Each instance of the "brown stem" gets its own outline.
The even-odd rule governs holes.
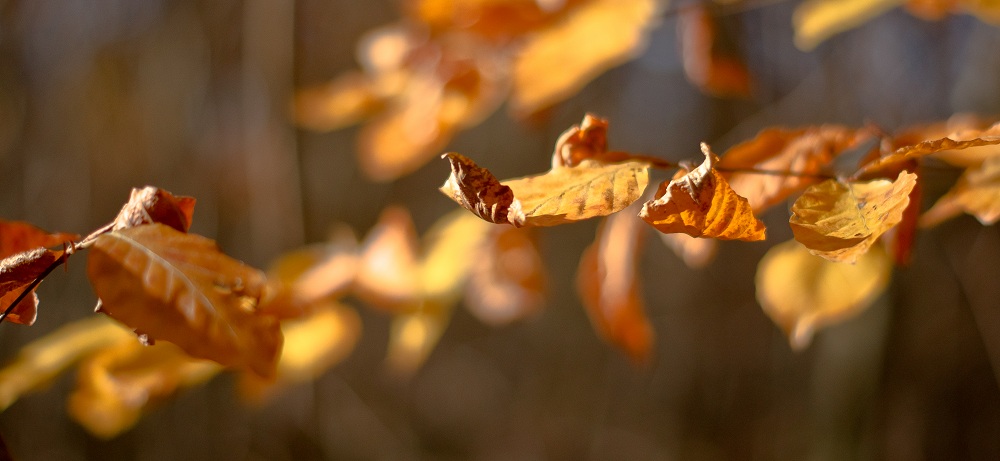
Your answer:
[[[823,179],[837,179],[836,175],[817,173],[805,173],[788,171],[774,170],[769,170],[750,168],[738,168],[716,167],[717,171],[733,173],[761,174],[763,175],[786,176],[801,177]]]
[[[54,261],[40,274],[36,277],[4,311],[0,316],[0,324],[25,297],[35,289],[40,282],[57,267],[65,263],[72,252],[71,250],[67,250]]]

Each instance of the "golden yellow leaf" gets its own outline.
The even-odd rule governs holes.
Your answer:
[[[654,341],[654,332],[645,312],[639,279],[638,263],[641,247],[641,238],[645,229],[632,213],[620,213],[608,217],[599,229],[596,242],[586,249],[581,259],[577,277],[577,288],[594,328],[602,338],[623,350],[630,358],[639,363],[647,363],[652,350]]]
[[[406,375],[412,374],[423,364],[438,341],[448,322],[448,316],[438,311],[418,311],[394,316],[390,330],[390,335],[386,361],[389,367],[399,373]]]
[[[285,339],[281,355],[278,361],[276,377],[272,380],[263,379],[253,374],[245,373],[241,375],[240,388],[243,397],[255,402],[261,402],[283,389],[295,384],[314,380],[347,357],[357,344],[361,334],[361,319],[353,308],[331,302],[320,302],[308,316],[283,322],[282,331]]]
[[[527,38],[527,42],[518,52],[513,68],[513,92],[510,103],[511,110],[520,116],[527,116],[560,101],[577,92],[590,81],[605,70],[624,63],[640,53],[645,46],[649,31],[658,23],[660,5],[657,0],[592,0],[579,6],[557,23]]]
[[[531,229],[519,229],[508,227],[490,226],[487,237],[478,251],[478,257],[472,258],[472,265],[464,299],[465,305],[472,314],[485,323],[493,325],[504,325],[532,314],[541,308],[544,300],[545,273],[543,261],[537,250]]]
[[[607,215],[620,211],[640,197],[648,182],[648,162],[637,160],[608,164],[587,158],[574,167],[556,167],[543,174],[500,182],[488,171],[461,155],[450,153],[443,156],[451,162],[452,173],[440,190],[461,205],[487,221],[499,223],[505,220],[516,227],[529,226],[552,226]]]
[[[735,193],[719,172],[714,167],[719,160],[706,144],[702,143],[702,150],[706,158],[700,166],[689,172],[679,172],[672,181],[662,183],[653,199],[645,203],[639,215],[645,221],[661,232],[666,233],[681,232],[692,236],[730,240],[759,241],[765,239],[766,230],[763,223],[754,216],[747,200]]]
[[[56,376],[76,362],[96,350],[123,341],[137,342],[132,331],[104,316],[96,316],[66,324],[42,337],[27,344],[20,349],[14,361],[0,369],[0,411],[4,410],[26,393],[39,390],[47,384]]]
[[[854,147],[870,137],[870,132],[837,125],[823,125],[796,129],[769,128],[762,131],[754,138],[732,147],[722,155],[717,166],[728,180],[732,189],[748,200],[754,212],[758,213],[784,200],[792,194],[820,181],[819,175],[826,172],[832,162],[841,152]],[[742,171],[750,169],[792,173],[796,175],[764,174]],[[731,174],[724,170],[738,170]]]
[[[957,183],[929,209],[920,217],[920,225],[926,227],[933,226],[962,212],[974,215],[983,225],[993,225],[1000,219],[1000,156],[994,156],[987,159],[978,166],[967,169]]]
[[[162,224],[149,224],[104,234],[97,238],[88,255],[87,275],[103,305],[102,312],[154,339],[161,339],[175,343],[192,356],[214,360],[224,365],[246,367],[263,376],[273,375],[282,340],[277,318],[257,314],[256,309],[266,289],[266,279],[263,273],[221,253],[214,241],[197,235],[182,233]]]
[[[834,35],[856,27],[873,18],[893,8],[902,4],[907,0],[806,0],[796,7],[793,17],[793,23],[795,31],[794,43],[800,50],[809,51],[825,40]]]
[[[349,72],[325,84],[304,88],[296,91],[294,105],[295,122],[308,129],[318,131],[333,131],[360,122],[381,107],[381,97],[373,87],[374,85],[367,76],[359,72]]]
[[[457,300],[473,266],[481,259],[483,248],[496,227],[458,208],[438,220],[427,233],[424,238],[425,253],[420,263],[420,281],[423,297],[441,305],[452,304]]]
[[[119,342],[96,353],[80,365],[77,387],[70,396],[68,406],[69,415],[91,433],[102,438],[111,438],[132,427],[146,410],[175,394],[178,390],[196,385],[208,380],[223,369],[216,363],[192,358],[175,345],[167,343],[146,346],[133,339]]]
[[[859,176],[888,169],[892,169],[901,163],[931,155],[951,163],[961,166],[974,165],[991,156],[1000,154],[1000,150],[996,150],[993,146],[1000,145],[1000,124],[984,130],[965,130],[943,138],[926,140],[913,144],[900,147],[891,153],[864,165],[859,172]],[[958,153],[964,150],[970,150],[965,154]]]
[[[363,243],[353,288],[353,293],[371,306],[389,312],[400,312],[412,310],[420,303],[422,294],[418,256],[419,251],[416,231],[409,212],[401,207],[394,206],[384,209],[378,222],[369,232]]]
[[[843,182],[836,180],[828,180],[816,185],[810,186],[792,206],[792,216],[789,222],[795,238],[814,254],[836,262],[852,262],[865,253],[883,233],[900,222],[904,211],[910,202],[909,195],[915,186],[917,175],[902,170],[895,181],[883,179],[864,182]]]
[[[836,263],[813,255],[796,241],[788,241],[771,248],[759,263],[756,276],[756,296],[764,311],[785,333],[794,349],[802,349],[807,346],[818,329],[838,323],[866,309],[887,287],[893,266],[889,257],[880,246],[876,246],[870,251],[860,256],[855,264]]]

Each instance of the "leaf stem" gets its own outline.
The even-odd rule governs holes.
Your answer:
[[[829,174],[817,173],[806,173],[790,171],[772,170],[749,168],[737,168],[715,167],[716,170],[721,172],[736,173],[758,174],[780,176],[789,176],[810,178],[823,179],[837,179],[837,176]]]
[[[56,268],[66,262],[69,256],[73,253],[72,250],[66,250],[27,286],[20,294],[5,310],[0,316],[0,323],[2,323],[13,310],[28,294],[32,292],[42,280]]]

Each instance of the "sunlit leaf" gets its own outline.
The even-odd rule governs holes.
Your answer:
[[[640,53],[646,44],[649,31],[658,23],[660,4],[655,0],[593,0],[578,7],[556,24],[528,38],[526,44],[519,51],[513,67],[513,92],[510,103],[513,112],[521,116],[529,115],[569,97],[605,70],[622,64]]]
[[[975,216],[983,225],[993,225],[1000,219],[1000,156],[994,156],[987,159],[978,166],[967,169],[957,183],[929,209],[924,214],[920,219],[920,224],[925,227],[933,226],[962,212]]]
[[[221,253],[214,241],[200,236],[182,233],[161,224],[152,224],[111,232],[98,237],[88,256],[88,276],[98,296],[103,302],[102,312],[154,339],[161,339],[175,343],[192,356],[214,360],[222,365],[247,367],[264,377],[273,374],[282,339],[277,319],[269,316],[257,315],[256,308],[264,294],[266,280],[263,273]]]
[[[748,69],[738,54],[724,50],[721,46],[718,25],[712,16],[706,3],[693,3],[678,10],[677,28],[685,74],[689,80],[707,94],[719,97],[749,97],[751,90],[751,83]]]
[[[719,160],[703,142],[702,149],[706,159],[700,166],[689,172],[680,171],[673,180],[661,184],[654,198],[645,203],[639,215],[642,219],[663,233],[683,233],[697,237],[752,241],[764,240],[766,231],[763,223],[754,216],[746,199],[738,195],[714,167]]]
[[[177,391],[206,381],[220,371],[221,367],[217,363],[192,358],[175,345],[165,342],[147,347],[134,340],[124,340],[98,352],[81,364],[76,388],[69,398],[68,409],[70,416],[91,433],[102,438],[111,438],[132,427],[143,413],[151,407],[174,395]]]
[[[917,178],[915,174],[902,171],[894,182],[884,179],[862,182],[845,182],[830,180],[809,187],[793,205],[790,225],[796,240],[804,245],[812,253],[833,261],[852,262],[865,253],[882,234],[900,222],[904,211],[909,204],[909,195],[915,186]]]
[[[1000,124],[982,131],[969,130],[959,133],[955,133],[943,138],[926,140],[910,145],[900,147],[891,153],[863,166],[859,175],[871,172],[876,172],[895,167],[899,164],[931,155],[938,157],[943,160],[956,162],[960,166],[971,165],[977,163],[973,158],[984,159],[1000,152],[992,147],[984,150],[978,149],[971,155],[956,154],[957,151],[1000,145]],[[988,152],[989,156],[982,156]]]
[[[284,340],[281,356],[278,361],[276,377],[272,380],[264,379],[252,374],[246,373],[241,376],[240,386],[242,395],[249,400],[260,402],[284,388],[300,383],[315,380],[332,367],[346,358],[355,347],[361,335],[361,320],[355,310],[345,306],[329,302],[320,302],[308,316],[281,323]]]
[[[638,269],[641,237],[645,227],[630,213],[620,213],[608,217],[600,228],[596,242],[585,250],[578,269],[577,288],[596,331],[606,340],[623,350],[631,359],[641,363],[647,362],[652,351],[654,334],[651,324],[646,316],[641,294]]]
[[[51,265],[64,259],[64,252],[60,250],[48,250],[44,248],[65,244],[79,238],[78,235],[65,233],[49,233],[25,222],[0,220],[0,285],[0,312],[5,311],[37,277],[41,276]],[[5,319],[10,322],[28,325],[33,324],[37,316],[38,297],[33,291],[24,297]]]
[[[14,361],[5,365],[0,371],[0,411],[4,410],[21,397],[30,392],[40,390],[55,377],[82,358],[96,350],[125,340],[137,342],[132,332],[119,324],[103,316],[97,316],[66,324],[48,334],[21,347]]]
[[[520,229],[491,226],[488,236],[477,258],[472,258],[471,272],[464,300],[466,306],[472,314],[485,323],[493,325],[503,325],[523,318],[539,310],[544,302],[544,292],[545,282],[544,265],[529,229]]]
[[[112,230],[121,230],[145,224],[160,223],[182,232],[187,232],[192,222],[195,199],[191,197],[181,196],[175,196],[169,192],[152,186],[147,186],[141,189],[133,188],[128,202],[120,211],[113,223]]]
[[[448,322],[448,317],[441,312],[433,311],[418,311],[394,316],[391,327],[386,361],[389,367],[399,373],[406,375],[412,374],[423,364],[437,343]]]
[[[411,310],[419,303],[421,292],[418,256],[419,250],[416,231],[409,213],[402,207],[389,207],[383,211],[377,224],[371,229],[363,242],[354,285],[354,293],[370,305],[388,312],[399,312]]]
[[[714,259],[718,245],[718,241],[714,239],[698,238],[682,233],[659,233],[661,239],[689,268],[696,269],[704,268]]]
[[[378,110],[382,105],[380,97],[369,78],[360,72],[352,72],[344,74],[332,81],[321,85],[304,88],[296,92],[294,106],[296,123],[308,129],[318,131],[333,131],[360,122]]]
[[[759,263],[756,276],[757,298],[765,313],[786,333],[793,348],[802,349],[808,346],[815,332],[824,327],[838,323],[866,309],[886,288],[891,275],[892,263],[887,254],[878,245],[859,257],[855,264],[837,263],[813,255],[797,242],[788,241],[771,248]]]
[[[458,209],[440,218],[424,237],[424,256],[420,262],[420,282],[423,297],[441,305],[455,303],[474,266],[489,258],[484,248],[491,239],[496,227],[462,210]]]
[[[798,48],[806,51],[811,50],[828,38],[839,33],[852,29],[889,10],[906,2],[906,0],[806,0],[797,6],[793,18],[795,33],[795,43]]]
[[[821,180],[820,175],[827,173],[832,161],[842,152],[858,145],[862,141],[871,137],[867,130],[859,130],[837,125],[823,125],[797,129],[769,128],[762,131],[754,138],[732,147],[722,155],[717,166],[728,180],[734,191],[746,198],[755,212],[760,212],[783,201],[791,195]],[[745,170],[763,170],[772,174],[753,173]],[[724,170],[737,170],[731,174]]]

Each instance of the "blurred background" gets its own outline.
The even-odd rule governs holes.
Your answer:
[[[110,440],[94,438],[67,417],[65,401],[75,380],[72,372],[0,413],[0,432],[17,460],[135,459],[140,460],[285,460],[330,459],[431,460],[1000,459],[1000,283],[1000,233],[965,216],[919,234],[913,265],[897,269],[889,292],[860,316],[819,334],[811,347],[796,354],[753,298],[755,264],[770,245],[790,238],[785,207],[764,215],[770,229],[768,243],[722,243],[717,259],[704,269],[690,269],[656,238],[646,242],[642,263],[645,301],[658,341],[647,367],[640,367],[595,335],[574,289],[579,254],[595,239],[596,221],[541,230],[538,235],[548,281],[545,307],[534,316],[506,327],[489,327],[459,308],[426,363],[409,378],[388,371],[384,362],[391,318],[354,300],[364,325],[360,342],[348,358],[313,382],[292,387],[260,407],[241,402],[228,375],[188,390],[150,412],[131,431]],[[389,204],[409,208],[419,234],[457,206],[436,190],[448,175],[447,165],[436,157],[391,181],[373,181],[358,166],[358,126],[327,132],[297,128],[290,108],[296,89],[319,85],[359,66],[356,48],[365,32],[400,20],[402,9],[396,0],[241,0],[181,1],[165,0],[0,0],[0,216],[57,231],[85,233],[112,219],[132,188],[149,184],[198,199],[192,231],[216,239],[227,254],[260,268],[305,243],[324,241],[335,223],[346,223],[363,236]],[[1000,114],[1000,29],[964,14],[929,22],[895,8],[806,52],[793,45],[793,0],[716,6],[718,23],[730,49],[744,59],[751,78],[749,98],[710,97],[687,79],[677,32],[680,3],[664,6],[635,60],[602,73],[573,95],[530,117],[515,117],[504,106],[446,140],[443,149],[469,155],[503,178],[545,171],[557,136],[589,111],[610,120],[610,147],[674,160],[699,158],[698,142],[708,141],[718,153],[765,127],[827,123],[874,124],[888,131],[961,113]],[[33,326],[1,325],[0,360],[9,361],[22,345],[70,321],[92,315],[93,299],[80,258],[42,284],[40,320]]]

